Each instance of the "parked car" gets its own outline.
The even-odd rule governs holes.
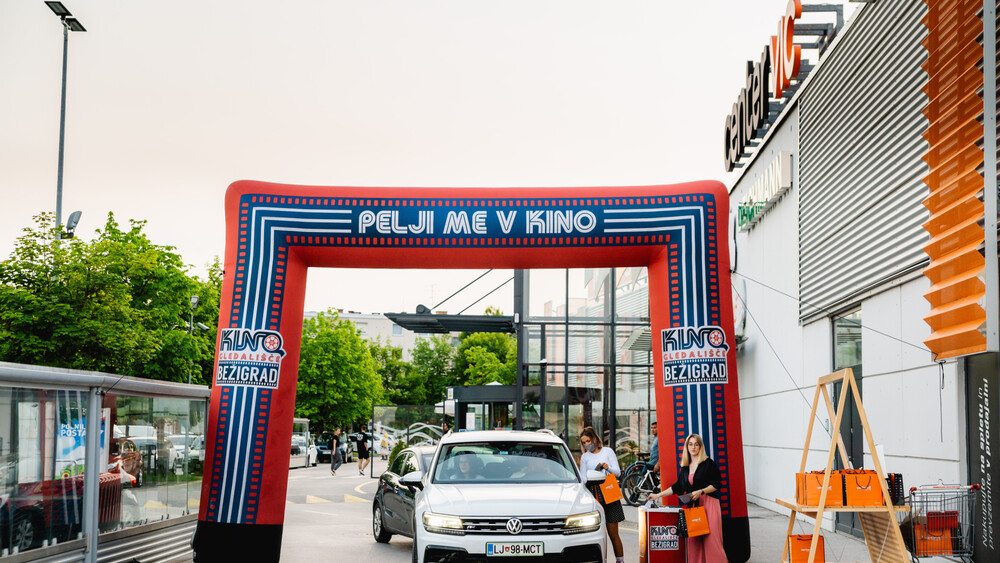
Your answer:
[[[409,519],[413,537],[413,562],[461,559],[486,560],[495,556],[526,555],[570,561],[605,561],[607,545],[603,509],[586,487],[604,481],[604,475],[596,470],[582,476],[565,443],[549,431],[482,431],[451,434],[443,437],[427,471],[411,471],[399,478],[399,486],[414,491],[412,517],[403,506],[393,518]],[[378,541],[388,541],[392,533],[407,534],[406,525],[390,521],[384,505],[373,506],[373,530]],[[374,521],[380,517],[382,524],[377,531]],[[398,471],[410,469],[400,465]]]
[[[186,460],[188,466],[188,470],[193,472],[202,470],[204,458],[204,436],[198,435],[192,443],[187,455]]]
[[[317,463],[332,463],[332,453],[329,447],[330,441],[332,438],[332,434],[328,433],[324,433],[319,436],[316,446],[317,454]]]
[[[316,446],[311,439],[307,439],[305,435],[293,434],[291,445],[290,468],[316,466],[317,464],[318,455]]]
[[[182,434],[168,435],[167,439],[172,443],[176,453],[174,468],[184,467],[186,465],[191,466],[188,462],[191,454],[192,447],[202,436],[198,434],[192,434]]]
[[[125,438],[112,438],[111,441],[109,455],[109,467],[108,471],[112,473],[119,473],[123,472],[132,478],[131,486],[137,487],[141,487],[143,483],[144,473],[143,457],[137,446],[132,440]]]
[[[401,476],[418,471],[428,473],[437,446],[419,446],[404,449],[399,452],[387,469],[380,477],[373,503],[373,532],[377,542],[384,543],[388,542],[394,533],[410,537],[414,528],[413,516],[416,488],[400,486]]]
[[[42,541],[49,538],[65,540],[75,537],[82,525],[83,486],[84,475],[76,475],[72,477],[8,485],[0,496],[0,549],[23,551],[40,546]],[[99,519],[98,524],[100,531],[108,531],[119,525],[121,517],[122,479],[119,474],[100,473],[98,487]]]

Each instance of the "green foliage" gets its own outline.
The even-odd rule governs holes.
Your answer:
[[[189,276],[175,248],[153,244],[143,232],[145,221],[131,221],[129,229],[122,229],[110,212],[103,228],[95,231],[96,236],[90,243],[77,239],[57,241],[51,213],[37,215],[34,227],[25,228],[11,256],[0,264],[0,360],[97,371],[183,382],[196,369],[194,381],[206,381],[212,369],[222,268],[216,269],[205,282]],[[186,332],[190,295],[198,294],[205,306],[198,309],[195,320],[211,327],[211,331]]]
[[[370,350],[352,322],[340,320],[335,312],[330,310],[304,322],[301,347],[296,402],[296,416],[309,418],[313,427],[328,429],[338,425],[345,426],[352,420],[365,420],[371,416],[372,406],[383,401],[383,386]]]
[[[495,381],[507,384],[514,383],[516,375],[516,341],[513,336],[503,333],[473,333],[464,336],[458,348],[453,370],[456,380],[462,385],[480,385]]]
[[[428,400],[426,384],[428,378],[427,374],[419,371],[410,363],[402,360],[402,349],[388,344],[384,344],[379,340],[368,344],[375,364],[376,370],[380,375],[385,393],[385,399],[389,404],[400,405],[420,405],[427,404]],[[432,402],[440,400],[436,398]]]
[[[396,457],[406,446],[404,439],[401,439],[396,441],[389,455],[388,459],[387,466],[392,466],[393,461]]]
[[[452,346],[449,335],[437,335],[429,339],[417,338],[412,355],[412,363],[417,372],[426,376],[426,402],[432,404],[442,400],[445,395],[445,388],[457,384],[452,372],[456,349]]]

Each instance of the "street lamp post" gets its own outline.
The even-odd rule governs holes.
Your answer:
[[[61,227],[62,188],[64,153],[65,121],[67,63],[68,47],[68,31],[87,32],[77,18],[73,17],[67,8],[60,1],[46,1],[45,4],[59,17],[64,28],[63,33],[64,38],[63,47],[61,98],[60,125],[58,157],[56,215],[56,227]]]
[[[200,298],[196,295],[192,295],[190,299],[190,314],[189,331],[189,335],[193,337],[193,332],[195,325],[194,326],[193,315],[194,311],[197,306]],[[194,368],[192,367],[188,374],[188,384],[191,384],[191,373]]]

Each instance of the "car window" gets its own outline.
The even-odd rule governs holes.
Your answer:
[[[407,455],[404,461],[401,475],[405,475],[411,472],[418,470],[415,455],[411,454]]]
[[[421,455],[420,460],[423,471],[428,471],[433,460],[434,452]]]
[[[434,472],[433,483],[508,483],[576,482],[579,478],[573,459],[563,444],[514,442],[483,442],[444,445]]]
[[[403,466],[406,458],[410,456],[409,452],[403,452],[394,459],[389,469],[390,472],[400,476],[404,475],[403,470]]]

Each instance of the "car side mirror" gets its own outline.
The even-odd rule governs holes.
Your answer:
[[[423,488],[422,480],[424,475],[423,472],[418,470],[408,473],[400,478],[400,484],[411,489],[416,488],[422,490]]]
[[[592,486],[601,484],[605,481],[606,477],[605,473],[601,471],[593,470],[588,470],[586,475],[587,481],[587,486]]]

